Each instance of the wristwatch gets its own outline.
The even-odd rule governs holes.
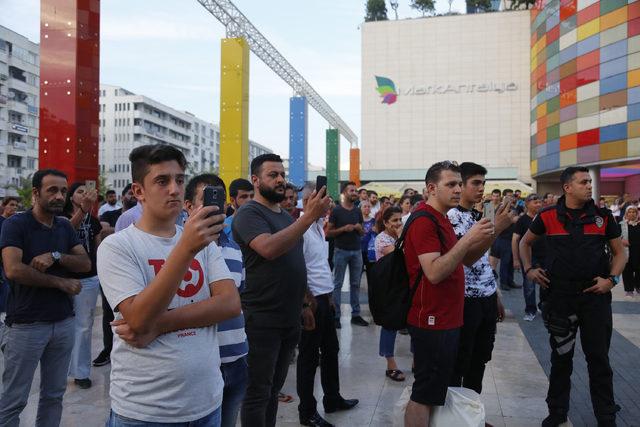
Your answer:
[[[58,264],[61,260],[61,253],[57,251],[52,251],[51,254],[53,261],[54,265]]]
[[[607,278],[611,281],[614,287],[619,283],[617,276],[613,275],[609,275]]]

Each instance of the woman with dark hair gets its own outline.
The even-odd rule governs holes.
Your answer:
[[[377,260],[390,253],[394,250],[395,244],[402,230],[402,209],[393,205],[381,212],[376,222],[376,228],[379,233],[375,239],[375,252]],[[389,330],[381,328],[379,348],[379,353],[381,357],[385,357],[387,361],[387,367],[385,375],[394,381],[405,381],[404,373],[398,369],[394,355],[396,331]]]
[[[628,259],[622,274],[626,299],[632,299],[634,295],[634,291],[640,296],[640,229],[638,209],[635,205],[629,205],[624,212],[624,217],[621,223],[622,242]]]
[[[91,341],[95,307],[100,289],[96,268],[96,253],[100,240],[100,233],[102,229],[99,221],[92,213],[93,206],[97,199],[97,190],[88,190],[84,183],[76,182],[71,185],[67,194],[64,210],[64,214],[71,222],[81,243],[89,255],[92,264],[90,272],[73,275],[80,280],[82,287],[81,293],[74,296],[75,326],[75,338],[69,370],[69,375],[73,377],[76,385],[83,390],[91,387],[90,373],[91,365]]]

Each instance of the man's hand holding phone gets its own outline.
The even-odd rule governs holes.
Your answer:
[[[224,227],[224,220],[226,216],[221,213],[218,214],[219,210],[219,206],[203,206],[195,210],[194,214],[189,217],[185,223],[183,233],[180,240],[187,249],[194,255],[206,247],[212,242],[217,242],[220,233]]]

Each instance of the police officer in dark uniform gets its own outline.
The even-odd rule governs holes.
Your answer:
[[[588,366],[591,399],[598,426],[615,426],[617,406],[614,401],[612,373],[608,356],[612,331],[611,290],[617,283],[616,277],[622,273],[626,260],[620,237],[621,233],[618,225],[609,210],[597,207],[592,198],[592,181],[587,169],[582,167],[569,167],[563,171],[560,178],[564,193],[556,205],[545,208],[536,217],[520,243],[520,252],[524,271],[528,278],[549,291],[548,298],[543,307],[543,320],[550,334],[551,358],[551,370],[547,400],[549,415],[542,423],[543,427],[559,425],[566,421],[569,408],[573,356],[576,336],[579,328],[581,343]],[[547,251],[543,267],[531,263],[532,243],[544,235]]]

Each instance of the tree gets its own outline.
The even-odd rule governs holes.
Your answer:
[[[534,0],[513,0],[510,5],[510,9],[515,10],[523,9],[523,8],[528,10],[529,9],[535,5],[536,1]]]
[[[22,204],[25,209],[28,209],[32,207],[32,175],[30,175],[26,178],[22,177],[20,179],[20,185],[15,185],[9,186],[15,188],[18,195],[22,200]]]
[[[424,17],[427,13],[431,13],[435,12],[435,0],[411,0],[411,7],[420,11]]]
[[[395,16],[395,20],[398,20],[398,9],[399,5],[398,0],[390,0],[390,5],[394,12]]]
[[[481,11],[485,12],[491,10],[492,5],[490,0],[466,0],[467,8],[467,10],[472,10]]]
[[[99,195],[103,197],[104,198],[106,198],[106,191],[111,189],[110,185],[107,184],[106,176],[104,174],[100,174],[98,178],[98,187]]]
[[[385,0],[367,0],[366,7],[366,11],[365,22],[376,21],[380,21],[387,20],[387,10]]]

